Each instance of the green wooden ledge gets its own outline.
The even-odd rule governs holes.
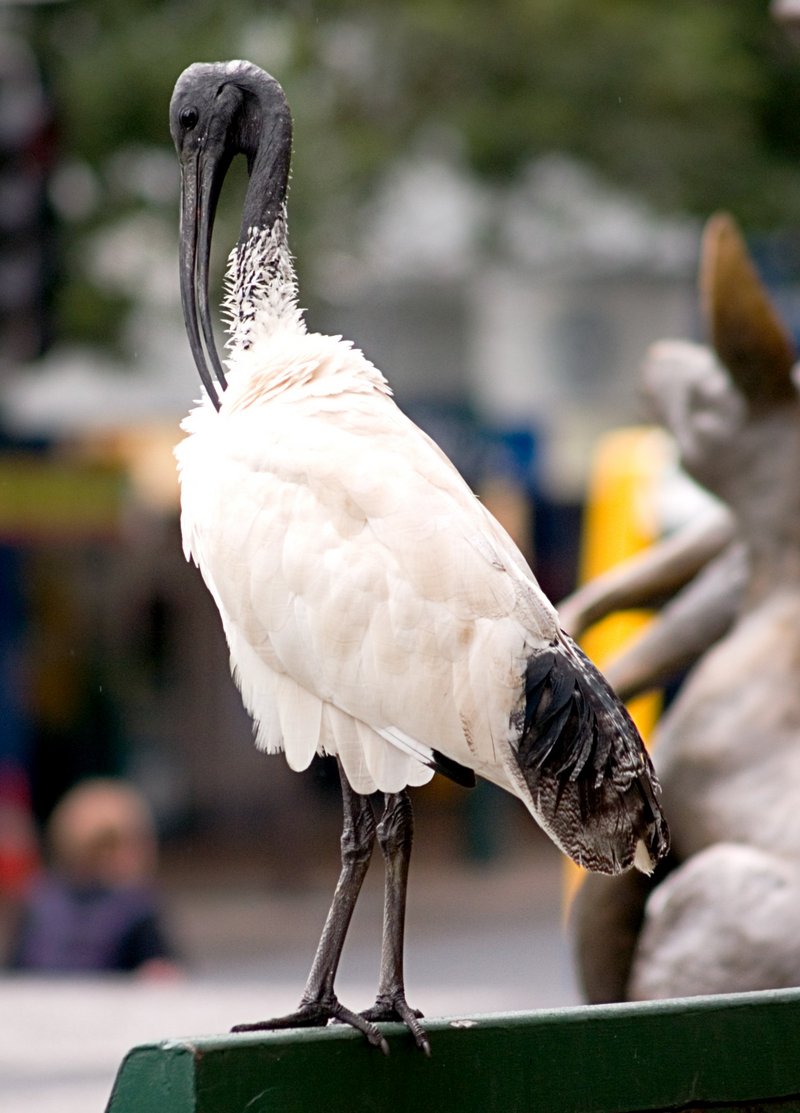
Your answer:
[[[800,1111],[800,989],[638,1004],[588,1007],[428,1021],[433,1057],[423,1058],[400,1025],[384,1026],[392,1054],[384,1056],[351,1030],[340,1027],[171,1041],[133,1049],[121,1065],[106,1113],[355,1113],[401,1111],[508,1113],[603,1113],[704,1108]]]

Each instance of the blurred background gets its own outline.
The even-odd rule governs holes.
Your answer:
[[[181,552],[172,447],[198,386],[181,322],[177,280],[178,168],[168,133],[167,108],[175,78],[192,61],[247,57],[279,77],[296,118],[290,233],[310,326],[350,336],[389,377],[400,404],[435,437],[516,535],[554,601],[574,587],[580,561],[582,515],[596,441],[607,430],[641,421],[637,369],[647,344],[661,336],[697,337],[696,265],[700,223],[716,208],[735,214],[788,322],[796,325],[800,250],[800,62],[766,0],[496,0],[327,1],[63,0],[0,4],[0,905],[0,945],[7,948],[20,903],[47,856],[42,833],[63,794],[87,777],[123,777],[148,802],[160,841],[159,883],[176,954],[187,971],[210,977],[264,978],[264,956],[291,954],[285,982],[299,993],[336,872],[340,812],[335,777],[321,760],[304,777],[257,753],[234,686],[215,606]],[[509,991],[477,1000],[491,1008],[563,1003],[575,997],[558,936],[561,865],[518,806],[485,788],[470,796],[438,779],[418,796],[420,888],[411,887],[411,951],[429,935],[417,982],[458,981],[482,939],[486,981]],[[243,182],[241,169],[223,194],[215,242],[217,274],[237,233]],[[377,949],[378,907],[364,930]]]

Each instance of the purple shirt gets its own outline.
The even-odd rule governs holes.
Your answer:
[[[145,886],[136,886],[113,888],[99,885],[80,886],[56,875],[45,876],[36,883],[23,909],[22,920],[9,965],[16,970],[63,972],[131,971],[149,959],[174,957],[159,926],[157,907],[152,892]]]

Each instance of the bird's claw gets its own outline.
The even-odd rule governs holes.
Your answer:
[[[362,1033],[372,1045],[377,1047],[385,1054],[389,1053],[388,1044],[378,1028],[370,1019],[343,1006],[332,994],[328,999],[306,1002],[302,1002],[295,1012],[271,1019],[249,1023],[237,1024],[231,1029],[231,1033],[242,1033],[308,1027],[325,1026],[331,1021],[349,1025]]]
[[[411,1007],[407,1002],[403,992],[399,991],[395,993],[379,995],[374,1005],[361,1013],[362,1018],[371,1023],[399,1021],[406,1025],[413,1037],[418,1048],[427,1056],[431,1056],[431,1048],[427,1033],[420,1021],[424,1014],[419,1010]]]

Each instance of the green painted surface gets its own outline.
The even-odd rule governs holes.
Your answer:
[[[110,1109],[129,1110],[138,1113],[169,1113],[173,1110],[195,1110],[195,1051],[187,1044],[160,1044],[135,1048],[125,1058],[120,1068],[109,1104]]]
[[[180,1041],[134,1049],[122,1064],[107,1113],[310,1113],[385,1113],[389,1110],[498,1113],[614,1113],[709,1106],[800,1111],[800,1059],[800,991],[792,990],[632,1005],[564,1009],[556,1011],[476,1017],[456,1025],[446,1019],[428,1022],[434,1056],[426,1060],[399,1026],[385,1026],[392,1054],[385,1058],[350,1029],[334,1028]]]

